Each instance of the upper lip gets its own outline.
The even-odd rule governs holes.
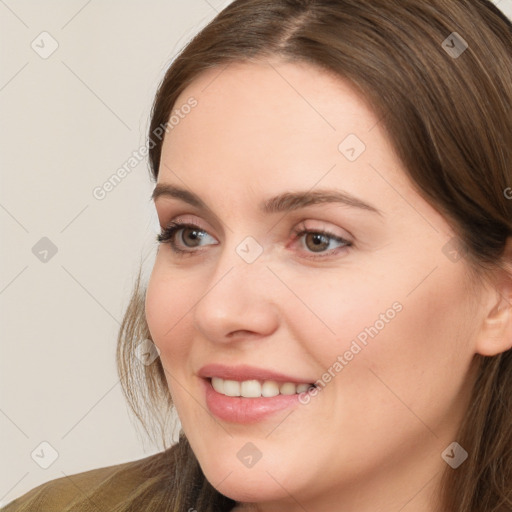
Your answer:
[[[273,380],[277,382],[281,382],[302,383],[309,384],[314,382],[314,380],[307,380],[266,369],[245,365],[228,366],[226,365],[212,363],[214,364],[208,364],[200,368],[198,375],[204,378],[219,377],[223,379],[239,381],[252,380]]]

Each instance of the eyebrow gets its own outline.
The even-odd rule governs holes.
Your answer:
[[[294,192],[286,192],[273,197],[262,202],[259,206],[260,211],[267,214],[292,211],[309,206],[324,203],[341,203],[351,207],[357,208],[382,215],[382,212],[377,208],[344,191],[329,189],[318,189],[314,191]],[[162,196],[180,199],[189,204],[213,214],[210,208],[197,195],[190,191],[173,185],[160,183],[156,185],[151,197],[153,201]]]

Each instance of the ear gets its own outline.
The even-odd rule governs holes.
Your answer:
[[[488,299],[485,303],[487,309],[484,311],[483,322],[476,343],[476,352],[484,356],[493,356],[506,351],[512,348],[512,238],[508,238],[503,257],[504,269],[497,270],[494,274],[494,284],[489,291]]]

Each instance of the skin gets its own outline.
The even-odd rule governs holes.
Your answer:
[[[415,192],[375,115],[349,84],[311,66],[277,61],[230,64],[225,70],[210,69],[185,88],[175,105],[176,109],[193,96],[199,104],[165,136],[158,182],[182,186],[198,194],[219,219],[176,198],[160,197],[155,202],[161,227],[176,219],[197,224],[208,234],[197,247],[184,230],[174,238],[183,250],[197,251],[185,257],[175,256],[169,244],[160,244],[146,294],[146,318],[165,369],[168,385],[184,430],[206,477],[220,492],[240,502],[235,510],[328,512],[343,508],[343,512],[440,512],[434,501],[446,463],[440,455],[453,441],[469,400],[469,390],[474,378],[474,353],[492,354],[505,350],[503,312],[496,313],[498,294],[494,288],[471,280],[466,259],[450,260],[442,249],[454,234],[444,218]],[[396,302],[403,307],[308,404],[281,411],[258,423],[243,425],[221,421],[209,412],[197,372],[205,363],[251,364],[316,381],[347,351],[358,334],[373,324]],[[287,213],[261,214],[257,203],[280,192],[322,189],[345,190],[379,209],[381,214],[341,204],[318,204]],[[311,234],[294,239],[293,228],[304,225],[310,230],[327,230],[352,242],[349,248],[331,238],[316,253]],[[367,149],[352,163],[337,148],[348,134],[357,134]],[[250,265],[239,256],[235,248],[249,235],[261,245],[263,253]],[[255,465],[247,469],[236,454],[249,441],[263,454]],[[310,260],[310,255],[324,255],[324,259]]]

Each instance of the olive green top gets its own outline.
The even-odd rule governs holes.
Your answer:
[[[38,486],[1,508],[0,512],[112,512],[116,510],[130,510],[134,507],[140,507],[141,512],[145,509],[143,504],[158,498],[154,493],[156,480],[162,480],[157,470],[162,468],[162,460],[167,452],[161,452],[145,458],[125,463],[90,470],[72,475],[62,477],[49,481]]]
[[[0,512],[189,512],[193,510],[204,512],[230,512],[236,505],[235,501],[221,494],[208,482],[183,433],[180,431],[180,441],[165,450],[142,459],[95,469],[58,478],[42,484],[4,506]]]

